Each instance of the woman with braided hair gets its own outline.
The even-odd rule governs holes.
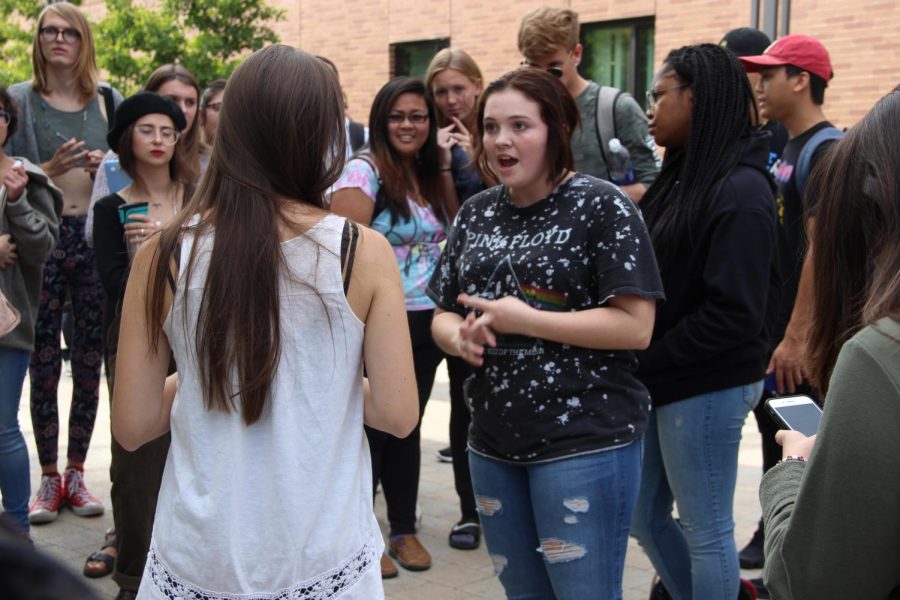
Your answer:
[[[646,435],[641,487],[631,531],[647,553],[673,599],[737,598],[741,587],[732,511],[739,445],[744,419],[760,397],[768,350],[767,313],[774,308],[776,213],[772,183],[767,172],[768,138],[758,134],[752,90],[736,57],[719,46],[704,44],[672,50],[653,80],[648,111],[650,133],[666,151],[662,171],[640,202],[660,266],[667,302],[659,306],[651,345],[639,354],[639,378],[649,388],[654,407]],[[678,504],[680,523],[672,518],[673,502]]]

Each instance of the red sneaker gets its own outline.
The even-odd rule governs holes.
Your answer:
[[[63,503],[62,477],[57,473],[49,475],[43,475],[39,489],[36,495],[29,506],[29,522],[32,524],[39,524],[53,522],[58,516],[58,512]]]
[[[71,467],[66,469],[64,483],[65,501],[76,515],[81,516],[97,516],[104,514],[104,506],[102,500],[89,493],[85,485],[83,477],[83,470]]]

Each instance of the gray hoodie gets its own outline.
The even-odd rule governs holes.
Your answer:
[[[16,202],[9,202],[5,187],[0,192],[0,234],[10,233],[17,248],[18,261],[5,269],[0,269],[0,289],[7,298],[21,313],[21,322],[13,331],[0,339],[0,346],[29,351],[33,350],[35,325],[44,264],[57,244],[59,233],[59,219],[63,206],[62,193],[39,167],[22,157],[12,157],[22,161],[29,179],[25,189]]]

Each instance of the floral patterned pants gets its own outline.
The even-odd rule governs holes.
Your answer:
[[[90,442],[97,412],[102,354],[102,320],[105,297],[96,266],[93,251],[84,240],[84,216],[62,217],[59,242],[44,267],[35,334],[35,348],[29,365],[31,414],[39,460],[41,466],[52,465],[57,463],[59,426],[57,390],[61,372],[60,337],[63,305],[68,291],[71,298],[74,317],[74,332],[71,351],[71,365],[73,381],[73,394],[69,417],[69,438],[67,457],[74,463],[84,463]]]

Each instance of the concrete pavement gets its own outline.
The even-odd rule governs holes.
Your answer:
[[[446,372],[442,365],[423,421],[422,434],[422,464],[419,501],[423,516],[420,539],[433,556],[433,567],[428,571],[413,573],[402,569],[398,578],[385,581],[386,597],[391,600],[433,600],[500,599],[504,597],[484,545],[476,551],[461,551],[450,548],[446,541],[450,526],[459,518],[458,503],[454,488],[451,465],[436,461],[435,452],[448,444],[449,400]],[[80,573],[87,555],[99,549],[105,530],[112,526],[109,498],[109,459],[110,455],[109,404],[104,381],[93,440],[85,469],[85,477],[90,490],[106,502],[107,512],[102,517],[80,518],[65,508],[54,523],[32,527],[32,535],[38,548],[56,557],[74,571]],[[760,514],[757,492],[761,461],[760,441],[752,415],[744,426],[735,502],[736,540],[740,547],[749,540]],[[647,599],[653,572],[652,565],[633,539],[629,541],[624,578],[624,599],[631,600]],[[29,410],[27,380],[18,416],[30,450],[33,492],[39,483],[39,470]],[[59,456],[65,457],[68,407],[72,386],[70,377],[64,374],[59,388],[61,433]],[[107,577],[99,580],[88,580],[102,598],[113,599],[118,587]],[[376,514],[385,528],[385,508],[380,494],[376,501]],[[744,571],[745,578],[759,576],[759,571]]]

